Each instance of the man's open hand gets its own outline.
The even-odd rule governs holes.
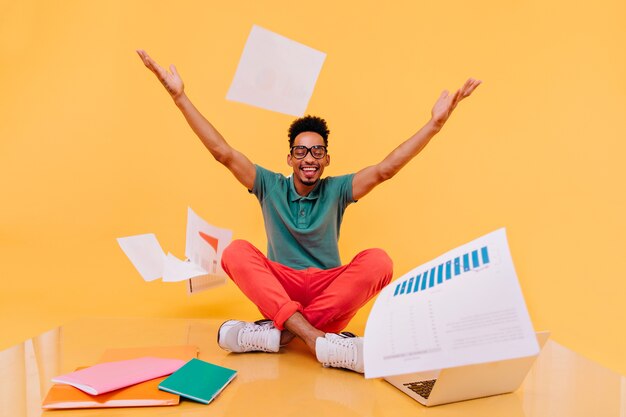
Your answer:
[[[446,122],[457,105],[460,101],[470,96],[475,89],[480,85],[482,81],[469,78],[461,88],[452,95],[446,90],[442,92],[439,98],[433,107],[431,112],[432,120],[438,127],[442,127]]]
[[[172,97],[175,99],[184,93],[184,84],[174,65],[170,65],[170,72],[169,72],[157,63],[143,50],[137,50],[138,54],[147,68],[151,70],[157,77]]]

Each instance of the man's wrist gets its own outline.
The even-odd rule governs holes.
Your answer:
[[[175,97],[172,97],[175,103],[178,107],[181,107],[185,105],[189,100],[184,91]]]
[[[434,134],[438,133],[443,127],[445,123],[445,121],[437,121],[432,118],[427,122],[427,123],[425,127],[431,131]]]

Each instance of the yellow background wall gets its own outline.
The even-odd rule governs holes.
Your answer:
[[[469,75],[483,79],[485,83],[463,104],[429,147],[396,177],[347,210],[340,244],[344,261],[366,247],[383,246],[395,261],[396,277],[451,248],[505,225],[517,270],[535,328],[551,330],[556,341],[626,374],[626,311],[623,307],[626,289],[626,195],[624,191],[626,138],[626,4],[622,0],[566,1],[392,2],[386,5],[371,1],[295,3],[291,1],[62,1],[0,1],[0,319],[2,348],[77,316],[232,317],[255,319],[260,315],[232,284],[188,298],[183,284],[144,283],[118,247],[115,237],[154,231],[165,249],[183,257],[187,205],[215,225],[233,229],[236,238],[246,238],[264,249],[265,239],[258,203],[203,148],[156,79],[143,66],[133,50],[143,47],[163,64],[176,63],[194,102],[234,146],[260,164],[288,174],[286,129],[293,118],[224,100],[250,29],[254,23],[328,53],[308,111],[326,117],[331,127],[329,175],[339,175],[376,162],[422,125],[442,88],[457,88]],[[358,315],[351,328],[362,332],[368,309]]]

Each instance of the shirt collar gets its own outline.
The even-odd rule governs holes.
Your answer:
[[[290,175],[289,178],[290,179],[289,184],[290,184],[289,191],[289,198],[291,202],[293,202],[301,199],[310,200],[316,200],[319,196],[319,192],[320,184],[322,180],[320,179],[317,183],[314,189],[306,196],[302,196],[298,194],[295,188],[294,182],[293,175]]]

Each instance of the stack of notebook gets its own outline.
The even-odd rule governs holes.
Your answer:
[[[177,346],[171,347],[116,349],[108,349],[96,365],[54,378],[55,385],[50,389],[41,406],[45,409],[122,407],[153,406],[166,406],[179,404],[179,396],[208,404],[236,375],[236,371],[196,359],[198,349],[194,346]]]

